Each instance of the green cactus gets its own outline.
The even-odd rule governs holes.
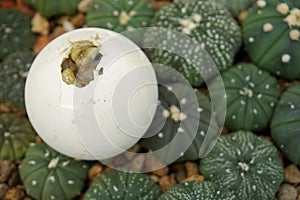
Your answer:
[[[250,63],[241,63],[222,74],[222,78],[225,86],[227,103],[225,126],[232,130],[240,130],[238,129],[257,131],[265,129],[268,125],[270,121],[276,104],[280,94],[279,86],[275,78],[270,75],[270,74]],[[219,90],[221,89],[218,81],[212,83],[211,88],[212,94],[218,96]]]
[[[115,1],[107,0],[94,0],[89,11],[88,11],[86,19],[87,25],[90,27],[99,27],[108,29],[112,30],[116,32],[122,32],[131,30],[136,28],[145,27],[149,25],[149,21],[152,19],[154,11],[152,6],[148,0],[113,0]]]
[[[240,28],[227,9],[223,6],[212,1],[198,0],[200,1],[186,1],[168,5],[160,9],[155,15],[150,26],[177,31],[178,34],[171,33],[169,34],[162,34],[162,32],[167,32],[167,30],[161,30],[147,31],[144,40],[144,45],[156,48],[152,50],[148,49],[147,54],[153,63],[158,63],[172,67],[185,76],[193,86],[198,86],[203,83],[202,75],[208,76],[211,72],[211,67],[207,65],[206,61],[210,59],[207,54],[212,58],[219,70],[224,71],[232,64],[235,54],[239,50],[241,43],[241,33]],[[197,42],[200,45],[191,44],[191,41]],[[195,68],[196,67],[201,71],[201,75]],[[183,55],[177,55],[179,50]],[[196,66],[192,66],[193,62]]]
[[[238,17],[238,16],[240,13],[241,12],[248,9],[250,7],[257,1],[255,0],[214,0],[214,1],[223,5],[229,10],[234,17]],[[179,0],[182,1],[197,1],[195,0]],[[210,0],[206,0],[208,1]]]
[[[257,1],[255,0],[215,0],[215,1],[224,5],[231,13],[234,17],[238,17],[238,16],[240,13],[241,12],[248,9],[250,7]]]
[[[243,24],[243,39],[245,44],[245,48],[249,55],[252,61],[260,67],[267,70],[271,73],[280,77],[292,80],[300,78],[300,69],[299,65],[300,59],[299,55],[300,47],[300,1],[290,0],[284,0],[280,1],[276,0],[259,0],[256,6],[252,8],[246,20]]]
[[[199,182],[201,181],[190,181],[192,182],[187,182],[179,184],[176,185],[167,190],[164,194],[160,196],[158,200],[178,200],[182,199],[188,200],[186,199],[195,200],[217,200],[215,199],[222,200],[233,200],[237,199],[233,193],[226,190],[211,182],[207,181]]]
[[[80,0],[24,0],[25,3],[32,7],[39,12],[45,17],[49,18],[60,14],[73,14],[76,12],[77,8],[77,6]]]
[[[0,102],[8,102],[16,107],[21,108],[25,107],[24,102],[24,93],[25,83],[28,72],[35,57],[34,53],[27,51],[22,52],[18,51],[11,54],[6,57],[0,64]]]
[[[300,166],[300,145],[299,147],[300,139],[300,104],[299,106],[300,98],[300,83],[287,89],[282,95],[276,107],[274,115],[271,122],[271,136],[275,143],[283,153],[286,157],[294,163]]]
[[[131,173],[119,171],[110,171],[102,174],[95,180],[89,188],[84,197],[84,200],[92,200],[96,199],[107,200],[119,199],[126,200],[157,200],[160,194],[159,186],[148,177],[142,174]]]
[[[276,193],[280,185],[284,178],[284,173],[281,161],[280,161],[276,147],[270,142],[259,137],[248,131],[240,131],[223,136],[221,136],[212,151],[204,158],[200,161],[200,170],[206,179],[211,181],[217,184],[224,189],[227,189],[235,193],[238,199],[256,200],[261,199],[267,200],[268,199],[274,199]]]
[[[23,183],[25,187],[27,194],[36,199],[50,200],[57,199],[63,200],[64,199],[72,199],[81,193],[82,188],[83,189],[89,168],[87,163],[82,161],[78,161],[74,159],[61,154],[57,152],[53,149],[44,143],[36,143],[28,149],[25,158],[22,162],[19,168],[20,176]]]
[[[25,154],[30,143],[34,141],[36,134],[27,118],[24,117],[20,117],[15,114],[1,114],[0,117],[0,160],[9,160],[14,161],[23,157]]]
[[[22,13],[16,10],[10,9],[4,9],[0,8],[0,22],[1,20],[0,33],[1,36],[0,41],[0,60],[6,56],[16,51],[27,51],[33,48],[36,36],[31,32],[31,25],[30,18]]]
[[[171,162],[174,160],[168,160],[176,157],[178,161],[195,160],[199,158],[199,153],[208,130],[212,116],[211,113],[211,107],[210,102],[206,96],[200,92],[196,90],[194,94],[195,94],[198,101],[198,109],[197,111],[200,115],[199,121],[197,121],[197,116],[193,113],[194,111],[191,105],[193,100],[190,96],[188,91],[179,83],[172,84],[169,84],[167,89],[165,86],[159,86],[159,102],[162,107],[157,112],[152,124],[152,126],[156,128],[161,122],[166,121],[161,128],[162,129],[155,132],[156,134],[148,138],[146,133],[145,138],[140,141],[141,146],[154,151],[158,150],[168,145],[168,150],[163,152],[159,151],[157,156],[163,161]],[[182,138],[179,145],[177,142],[171,143],[170,142],[175,136],[182,134],[189,137]],[[216,123],[212,123],[215,136],[216,138],[218,135],[218,127]],[[186,143],[192,140],[192,141],[187,150],[177,151],[180,149],[184,149]],[[194,139],[193,127],[199,127]],[[181,92],[175,95],[172,90]],[[182,109],[187,110],[185,111],[190,113],[182,113]],[[184,98],[180,99],[177,99],[179,96]],[[178,151],[180,155],[175,155]],[[150,125],[150,131],[153,130]],[[195,123],[199,124],[196,126]],[[188,139],[188,141],[184,140]]]

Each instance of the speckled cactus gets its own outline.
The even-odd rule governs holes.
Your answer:
[[[294,163],[300,165],[300,145],[299,147],[300,139],[300,103],[299,105],[300,99],[300,84],[291,87],[286,90],[282,95],[276,107],[274,115],[271,122],[271,134],[272,138],[278,147],[280,148],[284,155]]]
[[[89,188],[84,197],[84,200],[110,200],[114,199],[129,200],[157,200],[160,194],[159,186],[148,177],[142,174],[131,173],[119,171],[110,171],[104,173],[99,177],[95,180]]]
[[[50,147],[44,143],[36,143],[28,149],[25,158],[22,162],[19,168],[21,179],[25,187],[27,194],[36,199],[50,200],[57,199],[61,200],[68,199],[72,199],[81,193],[82,188],[85,184],[86,176],[87,178],[88,167],[87,163],[82,161],[78,161],[72,158],[70,158],[57,152]]]
[[[86,21],[88,26],[93,27],[100,27],[112,30],[117,32],[121,32],[134,29],[134,28],[138,28],[148,26],[149,22],[152,18],[154,12],[152,6],[148,0],[94,0],[89,11],[88,10]]]
[[[222,76],[226,92],[227,100],[227,105],[225,126],[226,126],[232,130],[240,130],[238,129],[257,131],[265,129],[268,125],[270,121],[276,104],[280,94],[279,86],[275,78],[265,71],[260,69],[251,63],[241,63],[236,66],[223,73]],[[218,81],[214,81],[211,86],[212,87],[211,92],[217,96],[220,91],[220,85]]]
[[[0,60],[9,54],[18,51],[26,51],[32,49],[33,45],[35,41],[35,35],[31,31],[31,23],[29,17],[20,12],[16,10],[10,9],[0,9],[0,25],[1,23],[0,30]]]
[[[273,199],[284,177],[283,167],[279,158],[276,147],[272,143],[257,136],[250,132],[244,131],[237,131],[239,132],[232,133],[225,136],[221,136],[212,151],[208,155],[208,156],[202,159],[200,163],[200,170],[207,180],[209,180],[219,185],[223,188],[234,192],[239,199],[255,200],[260,199]]]
[[[35,132],[27,118],[23,117],[20,117],[15,114],[1,114],[0,117],[0,160],[9,160],[13,161],[22,158],[25,154],[30,143],[34,141],[35,137]]]
[[[184,75],[193,86],[199,86],[204,81],[195,68],[196,67],[201,71],[201,75],[208,76],[211,72],[211,67],[207,65],[206,60],[209,60],[206,54],[208,54],[222,72],[232,64],[235,54],[239,49],[241,42],[241,33],[240,28],[227,9],[223,6],[212,1],[198,0],[200,1],[186,1],[168,5],[160,9],[155,15],[150,26],[161,28],[170,29],[179,33],[178,35],[172,33],[167,36],[156,30],[152,31],[146,32],[144,42],[145,46],[151,46],[157,49],[146,51],[152,62],[166,65],[172,67]],[[198,43],[199,46],[191,45],[191,39]],[[178,51],[182,53],[183,58],[174,52]],[[192,66],[193,62],[197,66]],[[208,53],[204,53],[204,50]]]
[[[168,150],[163,152],[159,152],[157,156],[163,161],[171,162],[173,157],[179,158],[176,161],[195,160],[199,158],[199,153],[210,124],[211,118],[211,104],[207,97],[199,91],[194,91],[198,101],[198,110],[199,116],[195,116],[192,106],[193,102],[192,98],[189,93],[179,82],[175,84],[172,84],[167,88],[163,86],[159,86],[159,102],[162,107],[158,109],[152,125],[156,128],[161,122],[165,121],[163,127],[159,130],[155,132],[156,134],[150,137],[146,137],[139,142],[144,147],[153,151],[160,149],[168,145]],[[217,123],[216,125],[216,120],[214,120],[211,127],[215,135],[210,137],[213,138],[217,137],[219,133]],[[183,137],[179,144],[175,142],[171,144],[170,141],[178,134],[183,134],[188,137]],[[190,142],[188,149],[180,151],[180,155],[175,155],[179,149],[184,149],[187,142]],[[181,94],[178,93],[175,95],[184,97],[185,98],[179,99],[174,95],[173,91],[180,91]],[[198,126],[198,132],[195,134],[192,127]],[[200,117],[198,122],[196,117]],[[214,115],[212,119],[215,119]],[[150,130],[152,130],[150,126]]]
[[[300,69],[299,65],[300,59],[299,55],[300,47],[300,1],[290,0],[285,0],[281,1],[275,0],[258,0],[257,5],[253,7],[243,25],[243,34],[245,47],[252,61],[258,65],[258,66],[263,68],[274,74],[287,79],[300,79]]]
[[[215,0],[215,1],[220,3],[224,5],[225,5],[226,8],[229,9],[229,10],[233,16],[237,17],[242,11],[246,10],[253,5],[256,0]]]
[[[45,17],[49,18],[60,14],[73,14],[76,12],[77,6],[80,0],[24,0],[25,3],[32,7],[39,12]]]
[[[0,63],[0,102],[8,102],[13,105],[19,108],[24,107],[24,92],[26,77],[35,56],[32,52],[28,51],[20,52],[21,51],[10,54]]]
[[[187,182],[175,185],[168,190],[162,195],[160,196],[158,200],[211,200],[233,200],[237,199],[233,193],[226,190],[211,182],[207,181],[199,182],[201,181],[190,181],[192,182]]]

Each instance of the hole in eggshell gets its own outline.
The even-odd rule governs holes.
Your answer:
[[[99,52],[100,48],[91,42],[87,40],[82,40],[80,41],[72,42],[70,51],[67,58],[64,58],[61,64],[61,70],[62,80],[68,85],[72,84],[77,87],[81,88],[89,84],[93,79],[94,81],[93,70],[94,72],[102,57],[102,54]],[[97,74],[99,75],[103,74],[103,68],[101,68]]]

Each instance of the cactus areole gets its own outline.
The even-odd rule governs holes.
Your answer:
[[[117,33],[108,30],[97,28],[85,28],[66,33],[54,40],[41,51],[34,61],[28,75],[25,88],[25,101],[28,114],[33,126],[44,141],[59,152],[72,157],[89,160],[99,160],[109,158],[119,154],[134,145],[143,135],[146,131],[154,114],[153,106],[157,102],[158,94],[155,74],[151,64],[145,55],[133,42]]]

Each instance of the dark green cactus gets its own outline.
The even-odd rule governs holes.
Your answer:
[[[107,0],[94,0],[89,11],[88,10],[86,21],[88,26],[93,27],[99,27],[109,29],[117,32],[121,32],[131,30],[137,28],[149,26],[149,22],[152,18],[154,12],[152,6],[148,0],[113,0],[115,1]]]
[[[159,186],[148,177],[142,174],[131,173],[119,171],[110,171],[102,174],[95,180],[89,188],[84,197],[85,200],[111,200],[115,199],[128,200],[157,200],[160,194]]]
[[[31,25],[30,18],[22,13],[16,10],[10,9],[0,9],[0,19],[1,23],[0,30],[0,60],[6,56],[16,51],[27,51],[33,48],[36,36],[31,32]]]
[[[227,101],[227,105],[225,126],[226,126],[232,130],[240,130],[238,129],[258,131],[265,129],[268,125],[270,121],[276,104],[280,95],[279,86],[275,78],[270,75],[270,74],[250,63],[241,63],[222,74],[222,78],[225,86]],[[212,94],[217,96],[220,91],[220,85],[217,81],[212,83],[211,90]]]
[[[60,14],[73,14],[76,12],[77,8],[77,6],[80,0],[24,0],[25,3],[32,7],[39,12],[45,17],[49,18]]]
[[[68,157],[57,152],[53,149],[44,143],[36,143],[28,149],[25,158],[22,162],[19,168],[21,179],[25,187],[27,194],[36,199],[50,200],[57,199],[61,200],[68,199],[72,199],[81,193],[82,188],[83,189],[89,168],[87,163],[82,161],[78,161],[73,158]]]
[[[22,158],[25,154],[29,145],[29,143],[34,142],[35,136],[36,135],[28,119],[24,117],[20,117],[15,114],[1,114],[0,117],[0,160],[9,160],[13,161]]]
[[[172,67],[184,75],[193,86],[198,86],[203,83],[202,75],[208,76],[211,72],[211,67],[207,65],[206,61],[209,60],[207,52],[221,72],[226,69],[232,64],[235,54],[238,50],[241,44],[241,33],[240,28],[227,9],[223,6],[212,1],[198,0],[200,1],[186,1],[168,5],[160,9],[155,15],[150,26],[161,28],[169,29],[177,32],[178,34],[171,33],[166,35],[157,30],[146,32],[144,40],[144,45],[154,47],[157,49],[147,51],[148,56],[153,63],[158,63]],[[191,39],[200,45],[197,46],[191,44]],[[184,55],[177,55],[178,50]],[[201,75],[195,68],[196,67],[201,71]],[[165,29],[161,31],[167,32]]]
[[[300,166],[300,145],[299,147],[300,139],[300,103],[299,105],[300,99],[300,84],[291,87],[286,90],[282,95],[276,107],[274,115],[271,122],[271,136],[275,143],[280,149],[286,157],[294,163]]]
[[[195,120],[198,118],[192,113],[196,110],[189,110],[193,101],[188,92],[179,82],[175,84],[170,84],[168,88],[159,85],[159,102],[162,107],[157,112],[152,124],[152,126],[156,128],[161,122],[165,121],[163,127],[154,135],[150,137],[146,137],[140,141],[141,146],[142,146],[153,151],[160,149],[168,145],[168,151],[159,152],[157,156],[164,161],[169,161],[169,158],[175,157],[179,159],[176,161],[194,160],[198,159],[200,150],[203,144],[204,139],[207,134],[208,128],[210,124],[211,116],[215,123],[212,123],[212,127],[216,138],[218,135],[218,127],[216,123],[215,116],[212,117],[211,113],[211,104],[207,97],[199,91],[195,91],[195,94],[198,101],[198,107],[196,112],[198,112],[200,116],[199,121]],[[179,144],[176,142],[171,144],[170,141],[178,134],[183,134],[188,137],[191,143],[186,151],[182,150],[179,155],[173,155],[180,149],[184,149],[186,142],[183,137]],[[198,130],[196,134],[193,131],[194,124],[197,123]],[[181,94],[176,93],[177,97],[176,97],[172,90],[179,90]],[[185,111],[190,113],[183,113],[182,109],[187,110]],[[184,98],[180,99],[177,99],[179,95]],[[150,125],[150,130],[152,130]]]
[[[223,5],[229,10],[234,17],[238,17],[238,16],[240,13],[241,12],[248,9],[250,7],[257,1],[255,0],[214,0],[214,1]],[[195,0],[179,0],[182,1],[197,1]]]
[[[246,20],[243,24],[243,39],[245,44],[245,48],[249,55],[252,61],[260,67],[267,70],[273,74],[288,79],[300,79],[300,67],[299,65],[300,59],[299,55],[300,47],[300,1],[290,0],[284,0],[280,1],[276,0],[261,0],[251,10]]]
[[[27,51],[22,52],[16,52],[9,55],[0,63],[0,102],[8,102],[13,105],[19,108],[25,107],[24,102],[24,93],[25,83],[27,76],[29,70],[33,61],[35,56],[33,52]]]
[[[200,161],[200,170],[207,180],[209,180],[217,184],[224,189],[227,189],[235,193],[238,199],[256,200],[261,199],[261,200],[274,199],[276,193],[280,185],[284,178],[284,171],[276,148],[272,143],[257,136],[250,132],[244,131],[237,131],[239,132],[232,133],[225,136],[221,136],[211,152],[204,158]]]
[[[224,5],[231,13],[234,17],[237,17],[240,13],[241,12],[248,9],[250,7],[257,1],[255,0],[215,0],[215,1]]]
[[[190,181],[192,182],[187,182],[179,184],[176,185],[167,190],[164,194],[160,196],[158,200],[211,200],[233,200],[237,199],[233,193],[226,190],[211,182],[207,181],[199,182],[201,181]]]

